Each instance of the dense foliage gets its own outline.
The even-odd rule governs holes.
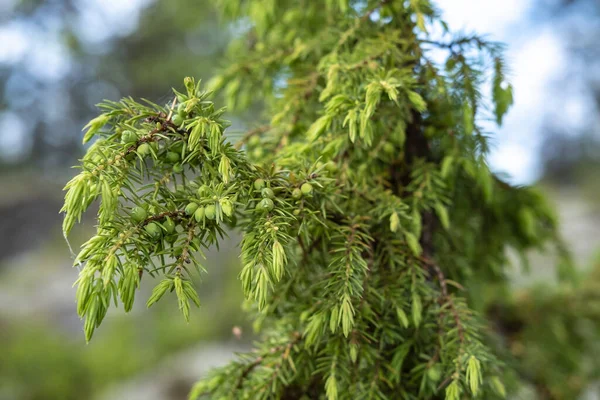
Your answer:
[[[556,375],[532,374],[512,344],[527,342],[527,319],[557,299],[552,295],[524,310],[513,303],[507,276],[507,248],[525,258],[526,250],[551,245],[560,259],[560,275],[570,286],[574,280],[568,254],[556,233],[556,219],[541,195],[532,188],[511,186],[490,171],[486,163],[489,139],[484,127],[492,120],[499,124],[513,101],[500,46],[477,36],[452,36],[429,0],[337,1],[221,1],[221,8],[243,33],[231,46],[230,63],[208,86],[223,94],[229,108],[244,108],[261,101],[269,121],[247,132],[239,141],[228,135],[224,111],[211,101],[212,93],[190,78],[167,106],[127,99],[100,104],[103,113],[88,124],[84,142],[96,139],[81,162],[81,172],[66,185],[64,230],[66,235],[94,200],[101,198],[96,235],[83,245],[75,263],[82,266],[77,284],[78,311],[84,322],[88,341],[114,301],[130,311],[140,279],[148,275],[159,279],[147,305],[174,291],[185,319],[192,305],[200,302],[191,282],[195,270],[203,273],[202,250],[217,244],[230,228],[242,231],[240,280],[262,338],[254,350],[196,384],[190,397],[228,398],[351,399],[502,398],[531,381],[540,395],[567,398],[583,388],[555,384]]]

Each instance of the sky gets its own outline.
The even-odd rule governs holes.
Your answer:
[[[507,58],[511,71],[510,80],[514,87],[515,103],[507,116],[503,126],[496,130],[490,161],[491,169],[508,173],[514,183],[530,183],[539,176],[540,168],[538,157],[543,123],[545,115],[550,108],[548,104],[555,95],[553,83],[564,73],[565,57],[559,38],[547,27],[533,25],[529,21],[533,1],[529,0],[442,0],[438,3],[450,28],[471,32],[488,33],[491,39],[507,43]],[[578,113],[577,105],[572,105],[573,113]]]
[[[586,113],[586,102],[581,84],[574,81],[557,96],[556,83],[566,72],[566,56],[561,39],[549,25],[531,24],[533,0],[438,0],[437,4],[451,29],[466,32],[488,33],[490,39],[507,43],[507,60],[511,68],[511,78],[515,91],[515,104],[500,129],[490,126],[490,131],[495,132],[490,160],[493,171],[508,173],[514,183],[530,183],[540,176],[539,152],[543,124],[559,110],[563,118],[556,119],[555,123],[565,123],[575,126],[582,124]],[[48,79],[63,79],[71,72],[67,52],[60,44],[48,39],[60,29],[49,21],[44,27],[28,26],[19,23],[0,25],[0,64],[14,62],[25,57],[29,58],[25,67]],[[139,12],[151,0],[85,0],[78,32],[84,39],[95,44],[102,51],[102,44],[113,35],[126,35],[135,30]],[[15,131],[24,129],[13,115],[6,113],[0,120],[0,142],[13,141],[10,147],[15,151],[19,145],[18,137],[4,138],[2,132]],[[0,12],[5,7],[15,0],[0,0]]]

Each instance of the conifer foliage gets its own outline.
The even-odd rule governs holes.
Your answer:
[[[230,62],[206,88],[189,77],[166,106],[129,98],[100,104],[102,114],[87,125],[84,142],[95,140],[80,163],[81,172],[66,185],[64,231],[66,236],[92,202],[99,200],[97,233],[83,245],[75,263],[82,266],[77,283],[77,311],[84,320],[87,341],[102,321],[112,301],[130,311],[141,279],[156,279],[148,307],[172,292],[185,319],[199,299],[191,279],[206,271],[201,262],[203,249],[216,246],[230,228],[242,232],[240,281],[261,338],[254,349],[195,385],[190,398],[239,399],[423,399],[504,398],[521,381],[514,357],[506,349],[501,322],[484,313],[491,293],[508,292],[506,248],[523,256],[528,249],[555,246],[568,272],[569,257],[556,233],[555,217],[541,196],[531,188],[511,186],[489,171],[486,161],[489,139],[481,124],[491,120],[500,124],[513,99],[500,46],[477,36],[453,36],[429,0],[385,0],[373,1],[223,0],[219,3],[225,17],[247,30],[231,45]],[[229,109],[243,109],[257,103],[263,104],[266,118],[256,117],[256,126],[238,140],[228,133],[225,109],[213,104],[213,93],[221,94]]]

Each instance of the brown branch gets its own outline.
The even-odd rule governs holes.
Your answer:
[[[185,212],[181,210],[178,210],[174,211],[168,211],[157,214],[149,217],[144,220],[141,225],[143,226],[148,224],[150,222],[162,219],[166,217],[177,218],[177,219],[181,217],[181,216],[185,214]]]
[[[234,146],[235,148],[239,150],[250,138],[256,135],[269,131],[272,127],[268,124],[264,124],[266,125],[263,125],[246,132],[243,136]]]
[[[450,310],[453,315],[455,323],[461,343],[464,344],[465,340],[464,333],[464,328],[460,320],[460,316],[452,298],[449,294],[447,289],[447,285],[445,277],[441,269],[436,264],[432,264],[432,268],[435,270],[442,292],[442,298],[446,301],[449,306]]]
[[[185,243],[182,249],[182,254],[178,258],[178,262],[176,268],[179,275],[182,269],[186,269],[183,264],[189,261],[189,256],[190,252],[189,250],[190,244],[194,238],[194,234],[196,226],[192,222],[188,226],[188,232]]]
[[[465,340],[464,335],[464,328],[460,321],[460,317],[457,310],[453,300],[449,293],[447,286],[447,281],[443,272],[439,266],[435,262],[429,258],[425,256],[413,257],[423,262],[433,269],[438,280],[440,285],[440,289],[442,293],[438,302],[443,305],[443,300],[447,302],[452,313],[456,324],[459,336],[461,343],[464,343]]]
[[[254,368],[261,364],[264,359],[262,356],[259,356],[251,363],[245,368],[239,378],[235,388],[234,390],[236,390],[240,389],[243,384],[243,382],[247,376],[251,373]]]
[[[114,253],[123,246],[130,237],[142,227],[153,221],[162,219],[168,216],[175,218],[179,218],[180,215],[184,213],[184,211],[178,211],[165,212],[151,216],[147,218],[142,222],[138,225],[134,225],[130,227],[127,231],[120,233],[118,240],[109,250],[109,254]]]
[[[284,348],[272,352],[283,351],[282,357],[278,359],[272,373],[269,381],[265,383],[261,391],[265,391],[269,387],[271,387],[273,382],[277,377],[278,372],[279,372],[283,365],[284,361],[288,359],[291,350],[296,343],[300,340],[302,336],[299,332],[294,332],[293,337],[295,338],[287,344]]]
[[[383,0],[370,9],[364,14],[355,20],[356,21],[354,26],[350,28],[342,34],[335,48],[336,52],[339,47],[340,47],[346,43],[346,42],[360,26],[364,22],[368,20],[372,15],[382,7],[386,5],[391,0]]]
[[[288,139],[292,132],[293,128],[298,122],[300,118],[301,110],[297,109],[293,116],[290,124],[291,128],[287,130],[283,133],[275,150],[275,152],[280,151],[286,144],[287,146]],[[313,73],[307,78],[309,81],[309,86],[303,91],[301,96],[303,100],[308,100],[313,94],[317,86],[320,74],[318,71]]]
[[[292,348],[292,347],[302,340],[302,335],[296,331],[292,333],[292,340],[286,344],[275,346],[267,350],[266,352],[259,356],[252,362],[246,366],[242,372],[234,389],[234,391],[239,389],[242,387],[244,379],[257,367],[263,362],[268,355],[274,354],[283,351],[280,365],[282,365],[284,360],[288,358]]]
[[[450,381],[454,379],[454,374],[453,374],[449,376],[439,385],[437,389],[438,391],[447,385]]]

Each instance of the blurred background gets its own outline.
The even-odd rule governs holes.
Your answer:
[[[73,283],[78,272],[71,267],[70,252],[60,232],[62,185],[74,174],[70,168],[82,154],[81,127],[98,112],[94,105],[103,99],[117,100],[127,95],[165,102],[172,86],[178,86],[186,75],[208,79],[222,63],[225,48],[236,30],[218,20],[211,0],[0,0],[0,399],[82,399],[82,394],[91,399],[184,399],[192,382],[209,367],[226,362],[234,351],[246,348],[251,344],[250,323],[242,313],[235,237],[221,253],[209,254],[208,272],[199,288],[204,307],[194,311],[189,324],[184,323],[172,298],[147,311],[142,300],[128,317],[114,308],[90,345],[85,345],[81,324],[75,312]],[[563,232],[583,269],[592,265],[600,244],[600,126],[600,0],[438,0],[451,29],[489,34],[490,38],[507,43],[516,103],[502,128],[495,135],[491,162],[495,171],[507,173],[515,184],[538,184],[552,197],[563,222]],[[533,272],[526,279],[515,273],[515,283],[554,276],[544,258],[534,258]],[[93,220],[88,219],[73,234],[72,245],[77,247],[93,229]],[[142,287],[141,299],[148,295],[149,287]]]

